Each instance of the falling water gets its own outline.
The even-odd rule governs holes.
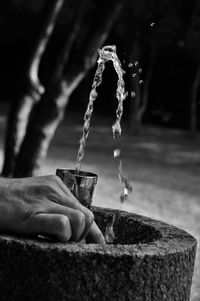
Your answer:
[[[84,116],[84,123],[83,130],[77,157],[76,166],[76,170],[77,174],[80,171],[81,165],[84,155],[84,151],[86,146],[86,142],[89,132],[90,122],[93,110],[93,105],[98,95],[97,91],[97,87],[102,83],[102,75],[105,68],[105,62],[112,61],[115,70],[118,76],[117,88],[116,93],[116,97],[118,101],[118,106],[116,112],[116,122],[112,125],[113,139],[116,140],[121,136],[121,120],[123,112],[123,102],[127,96],[127,92],[125,90],[125,84],[123,78],[124,71],[121,66],[121,63],[117,55],[116,50],[116,46],[111,46],[105,46],[101,49],[98,50],[99,54],[98,64],[96,72],[94,78],[91,91],[89,97],[89,101],[88,106],[86,112]],[[121,207],[125,201],[128,197],[128,193],[132,191],[132,187],[129,182],[127,177],[123,172],[122,166],[121,153],[120,149],[115,149],[113,155],[115,159],[119,161],[118,166],[118,174],[120,182],[122,183],[124,187],[120,197]],[[114,236],[114,232],[113,227],[116,217],[114,214],[113,216],[111,224],[107,227],[106,232],[106,242],[113,242]]]
[[[102,83],[102,75],[105,68],[105,64],[108,59],[107,57],[109,53],[108,53],[106,57],[106,53],[109,51],[104,51],[105,53],[103,57],[103,47],[102,51],[100,48],[98,51],[100,56],[97,62],[98,66],[95,74],[92,86],[92,89],[89,96],[89,101],[86,112],[84,116],[84,122],[82,136],[80,140],[80,144],[77,156],[76,165],[76,169],[77,173],[79,172],[84,155],[84,151],[86,146],[86,141],[89,134],[89,130],[90,122],[92,116],[93,110],[93,104],[96,99],[98,95],[97,91],[96,90],[98,86]]]

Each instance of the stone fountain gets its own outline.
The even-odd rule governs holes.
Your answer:
[[[118,217],[114,225],[115,239],[112,244],[103,245],[75,243],[60,243],[39,239],[28,239],[4,235],[0,235],[0,300],[4,301],[21,300],[60,300],[120,300],[143,301],[189,301],[197,242],[194,237],[182,230],[168,224],[142,216],[122,211],[93,207],[96,222],[105,234],[106,225],[112,220],[113,214],[118,213]]]

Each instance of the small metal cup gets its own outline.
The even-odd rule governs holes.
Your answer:
[[[79,171],[77,174],[77,171],[72,169],[70,169],[60,168],[56,170],[56,175],[60,177],[63,182],[70,190],[75,197],[85,206],[90,209],[92,201],[93,194],[94,192],[94,188],[97,182],[98,177],[96,174],[89,172],[83,171]]]

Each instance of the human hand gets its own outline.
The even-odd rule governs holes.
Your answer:
[[[28,236],[36,235],[40,235],[52,237],[64,242],[70,241],[78,241],[85,238],[87,234],[90,242],[105,244],[105,241],[103,235],[94,221],[93,213],[88,209],[79,203],[79,201],[75,198],[67,187],[63,183],[59,177],[55,176],[43,176],[39,177],[35,177],[15,179],[0,179],[0,233],[9,233]]]

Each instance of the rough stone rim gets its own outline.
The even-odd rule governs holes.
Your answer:
[[[176,227],[154,219],[144,216],[131,213],[125,211],[121,211],[120,214],[130,217],[144,225],[148,225],[152,227],[160,233],[160,238],[151,242],[147,243],[129,244],[112,244],[102,245],[92,244],[74,243],[70,243],[51,242],[35,239],[25,238],[4,234],[0,236],[0,244],[8,244],[14,243],[23,248],[25,243],[27,247],[33,248],[40,249],[41,252],[51,249],[58,252],[75,253],[80,256],[85,256],[94,253],[119,256],[120,257],[124,255],[131,255],[140,257],[149,256],[162,256],[166,255],[166,251],[169,254],[174,254],[178,252],[182,253],[185,250],[191,249],[196,247],[197,243],[196,239],[191,235],[185,231]],[[94,213],[103,212],[112,213],[119,210],[97,207],[93,207]]]

